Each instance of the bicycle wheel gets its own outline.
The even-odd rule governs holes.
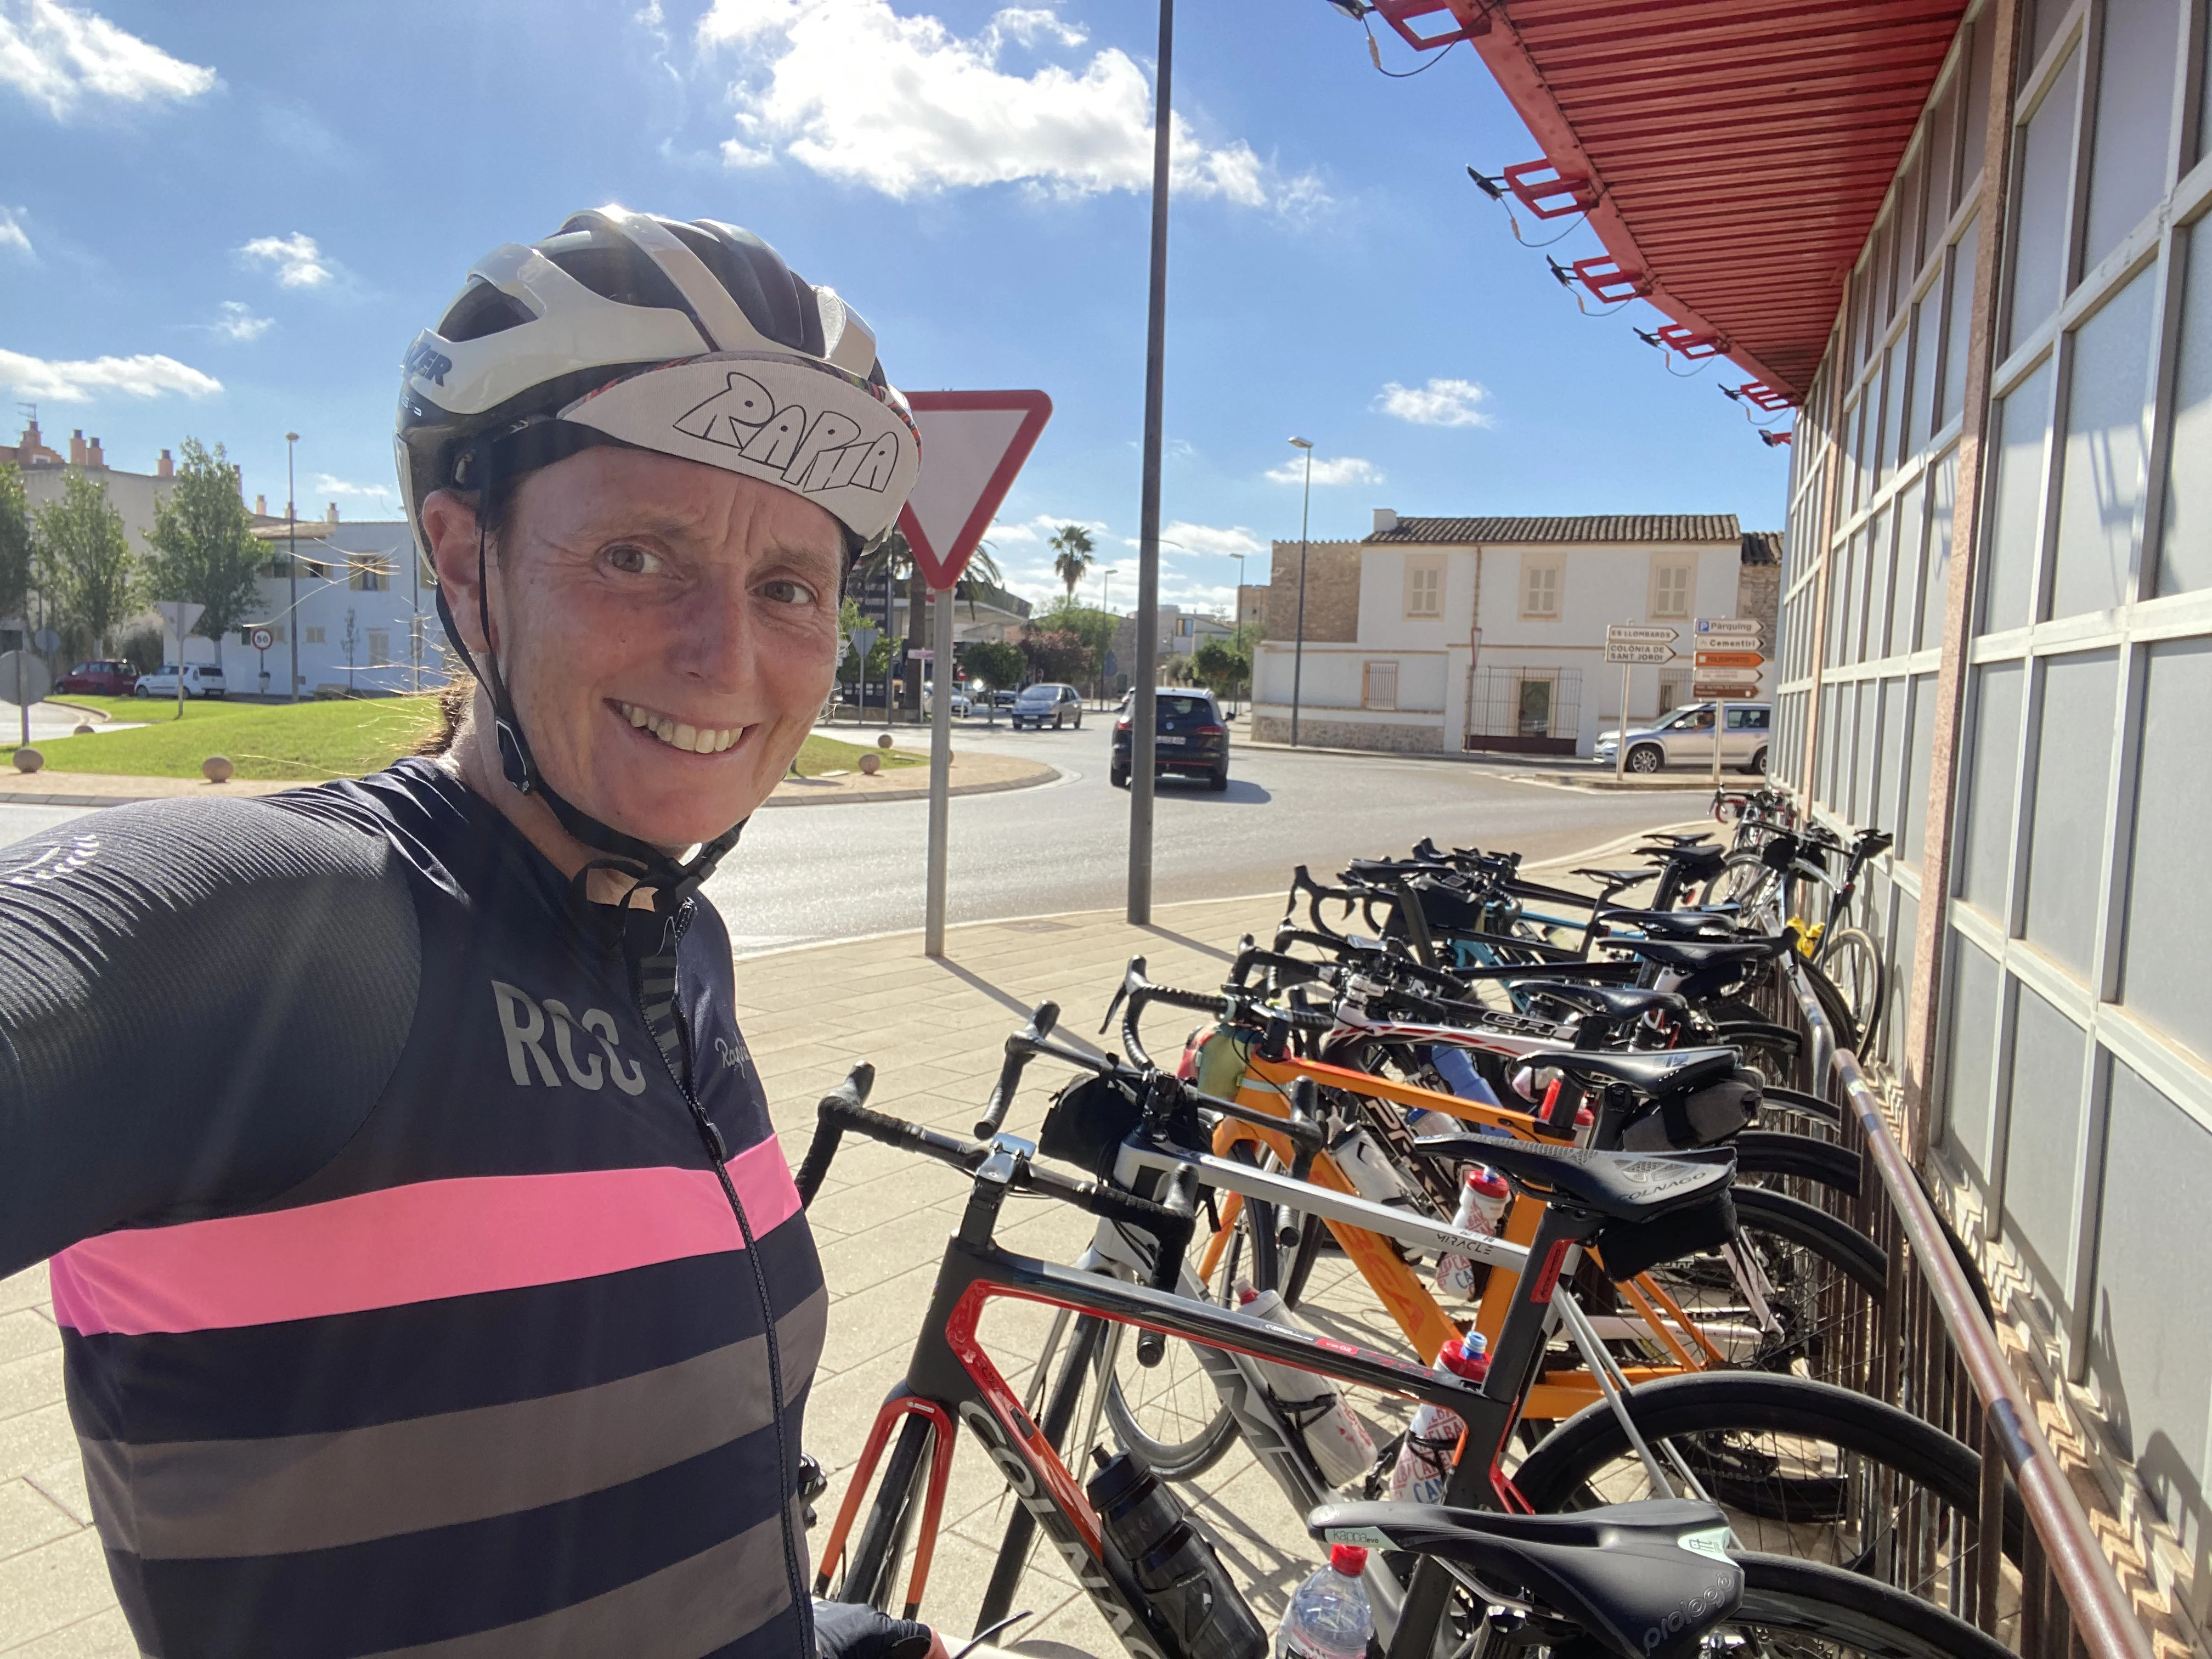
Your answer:
[[[1919,1596],[1852,1573],[1806,1561],[1755,1553],[1732,1553],[1745,1577],[1744,1601],[1717,1633],[1735,1636],[1747,1650],[1804,1659],[2010,1659],[2010,1650],[1994,1638]]]
[[[1824,937],[1816,964],[1817,971],[1832,983],[1852,1020],[1855,1039],[1850,1046],[1863,1055],[1875,1049],[1882,1012],[1887,975],[1882,956],[1871,936],[1856,927],[1834,930]]]
[[[852,1546],[835,1599],[845,1602],[869,1605],[882,1612],[894,1612],[890,1600],[897,1588],[898,1570],[918,1516],[927,1468],[927,1455],[937,1431],[924,1418],[906,1416],[883,1463],[877,1495],[861,1527],[859,1540]]]
[[[1840,1566],[1890,1581],[1901,1568],[1899,1525],[1913,1506],[1933,1503],[1968,1516],[1978,1511],[1980,1459],[1972,1448],[1899,1409],[1853,1391],[1801,1377],[1706,1372],[1639,1385],[1624,1396],[1638,1430],[1663,1461],[1669,1449],[1686,1464],[1713,1501],[1723,1506],[1743,1547]],[[1659,1495],[1611,1407],[1601,1401],[1554,1429],[1512,1473],[1515,1484],[1539,1512],[1565,1511]]]
[[[1225,1453],[1237,1434],[1237,1425],[1189,1343],[1170,1340],[1158,1366],[1144,1367],[1137,1359],[1137,1344],[1125,1326],[1109,1328],[1096,1362],[1107,1386],[1104,1413],[1119,1445],[1139,1456],[1162,1479],[1187,1482],[1203,1474]],[[1238,1282],[1249,1281],[1255,1290],[1279,1289],[1280,1265],[1275,1206],[1248,1200],[1242,1205],[1227,1246],[1206,1289],[1206,1298],[1219,1306],[1236,1306]],[[1239,1143],[1231,1155],[1248,1164],[1257,1161],[1249,1144]]]
[[[1740,903],[1748,916],[1765,897],[1771,872],[1756,849],[1730,854],[1720,872],[1708,881],[1694,908],[1707,908],[1729,902]]]

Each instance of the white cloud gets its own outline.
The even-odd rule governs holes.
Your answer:
[[[0,247],[13,247],[27,257],[33,254],[32,245],[19,216],[20,210],[0,207]]]
[[[313,481],[308,494],[311,497],[337,497],[365,499],[374,501],[396,501],[398,493],[395,484],[356,484],[327,473],[319,473]]]
[[[1160,533],[1163,544],[1173,544],[1173,550],[1206,555],[1226,556],[1261,552],[1264,544],[1244,526],[1220,527],[1178,520],[1164,525]]]
[[[1378,484],[1385,481],[1382,473],[1369,461],[1358,457],[1334,457],[1313,460],[1310,480],[1316,486],[1330,487],[1358,484]],[[1266,478],[1275,483],[1302,485],[1307,478],[1304,459],[1295,459],[1267,471]]]
[[[198,398],[222,392],[220,381],[164,355],[148,355],[75,361],[44,360],[0,348],[0,380],[27,399],[64,403],[88,403],[101,392],[120,392],[143,399],[172,392]]]
[[[219,319],[205,326],[209,331],[226,339],[243,343],[256,340],[273,325],[273,319],[254,315],[246,303],[232,301],[221,302]]]
[[[949,188],[1018,182],[1066,197],[1150,187],[1152,144],[1152,89],[1145,71],[1119,48],[1101,49],[1079,68],[1048,61],[1024,76],[1000,67],[1005,47],[1075,49],[1086,37],[1043,7],[1003,9],[973,38],[960,37],[933,15],[900,16],[887,0],[717,0],[698,26],[702,46],[732,50],[745,72],[732,89],[738,131],[722,149],[732,167],[767,166],[779,152],[819,173],[904,198]],[[1310,174],[1285,181],[1242,139],[1208,147],[1176,115],[1170,133],[1174,190],[1256,207],[1279,202],[1303,216],[1327,198]]]
[[[1105,522],[1084,520],[1066,515],[1041,514],[1022,521],[994,521],[982,538],[994,545],[1045,544],[1066,525],[1076,524],[1091,532],[1095,538],[1107,530]]]
[[[1382,412],[1413,423],[1451,427],[1487,426],[1494,423],[1492,416],[1478,406],[1489,397],[1488,390],[1478,383],[1462,379],[1432,378],[1422,387],[1409,387],[1395,381],[1387,382],[1375,399],[1374,407]]]
[[[0,84],[11,86],[60,120],[69,118],[86,100],[99,99],[137,106],[199,96],[219,84],[214,70],[183,62],[96,15],[49,0],[0,0]]]
[[[296,231],[288,237],[268,236],[251,240],[237,251],[248,260],[271,265],[280,286],[313,289],[329,283],[334,275],[333,264],[325,261],[314,239]]]

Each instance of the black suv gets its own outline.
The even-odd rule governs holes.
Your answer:
[[[1226,723],[1212,693],[1178,687],[1156,690],[1156,775],[1203,774],[1212,789],[1224,792],[1228,787],[1230,740]],[[1127,787],[1130,782],[1133,709],[1135,699],[1132,692],[1118,711],[1114,732],[1109,780],[1115,787]]]

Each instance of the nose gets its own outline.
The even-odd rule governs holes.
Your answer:
[[[756,686],[762,673],[763,646],[758,601],[741,572],[715,572],[700,583],[681,611],[676,631],[673,667],[704,690],[724,695],[742,694]]]

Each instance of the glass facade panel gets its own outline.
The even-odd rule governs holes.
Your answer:
[[[2167,151],[2172,135],[2172,86],[2181,40],[2180,0],[2104,0],[2104,31],[2088,198],[2085,269],[2096,265],[2154,208],[2166,192]]]
[[[1874,792],[1863,822],[1869,827],[1894,830],[1897,820],[1897,795],[1907,719],[1906,697],[1907,682],[1899,678],[1881,682],[1879,757],[1874,773]]]
[[[1901,461],[1924,447],[1932,434],[1936,386],[1943,335],[1941,326],[1940,305],[1943,287],[1939,280],[1916,307],[1911,337],[1914,352],[1906,439],[1899,457]]]
[[[2155,272],[2146,270],[2076,330],[2069,389],[2057,520],[2056,561],[2046,614],[2057,617],[2114,606],[2125,592],[2143,486],[2145,395],[2152,336]]]
[[[2015,349],[2051,315],[2063,295],[2069,215],[2069,191],[2079,88],[2080,52],[2074,50],[2016,143],[2020,167],[2010,291],[2010,323],[2007,350]]]
[[[1906,397],[1910,374],[1910,336],[1904,337],[1888,351],[1882,431],[1883,440],[1879,477],[1881,484],[1887,484],[1906,451]]]
[[[2027,854],[2026,937],[2088,981],[2097,921],[2103,908],[2099,876],[2112,758],[2117,653],[2110,650],[2054,658],[2045,664],[2032,829]]]
[[[2142,718],[2139,787],[2136,795],[2121,999],[2129,1007],[2209,1061],[2212,1061],[2212,884],[2205,877],[2205,826],[2212,822],[2212,765],[2207,765],[2206,719],[2212,711],[2212,640],[2200,638],[2163,642],[2150,647]]]
[[[2063,1309],[2073,1249],[2079,1146],[2083,1114],[2081,1086],[2085,1040],[2082,1030],[2025,985],[2018,992],[2011,1059],[2004,1208],[2013,1237],[2022,1244],[2051,1306]]]
[[[1911,628],[1920,585],[1923,579],[1922,562],[1924,544],[1923,504],[1924,477],[1899,493],[1894,510],[1890,538],[1895,550],[1889,565],[1893,573],[1887,581],[1888,595],[1879,641],[1869,647],[1872,653],[1883,658],[1910,647]]]
[[[1943,246],[1942,234],[1954,208],[1952,173],[1957,138],[1956,127],[1961,76],[1954,72],[1933,103],[1926,122],[1923,168],[1928,184],[1923,198],[1921,246],[1923,262]]]
[[[1960,896],[2000,920],[2007,915],[2007,888],[2024,668],[2019,661],[1980,666],[1973,670],[1974,694],[1971,719],[1972,752],[1966,763],[1969,784],[1960,853]]]
[[[1856,739],[1854,760],[1854,780],[1848,814],[1854,824],[1879,827],[1880,811],[1875,803],[1875,776],[1881,741],[1879,732],[1879,682],[1864,679],[1856,687]]]
[[[1932,469],[1924,578],[1914,643],[1915,649],[1932,649],[1940,645],[1948,597],[1949,573],[1955,508],[1957,453],[1955,448]]]
[[[2177,257],[2185,263],[2182,329],[2177,359],[2156,592],[2161,596],[2212,586],[2212,220],[2206,220],[2177,240]]]
[[[1971,331],[1973,277],[1978,243],[1979,221],[1971,222],[1956,243],[1946,276],[1947,291],[1940,427],[1948,427],[1963,411]]]
[[[2004,400],[1996,424],[2000,434],[1990,514],[1988,568],[1984,573],[1981,632],[1996,632],[2026,625],[2038,558],[2044,494],[2044,460],[2051,420],[2051,366],[2048,360]]]
[[[1990,1158],[1990,1133],[1994,1075],[1993,1052],[2002,986],[2002,973],[1995,961],[1970,942],[1954,936],[1946,1047],[1945,1132],[1952,1145],[1975,1173],[1986,1176]]]
[[[1916,868],[1920,865],[1926,840],[1925,816],[1929,787],[1936,679],[1933,674],[1917,677],[1911,683],[1909,748],[1910,757],[1904,796],[1899,812],[1899,856],[1903,862]]]

